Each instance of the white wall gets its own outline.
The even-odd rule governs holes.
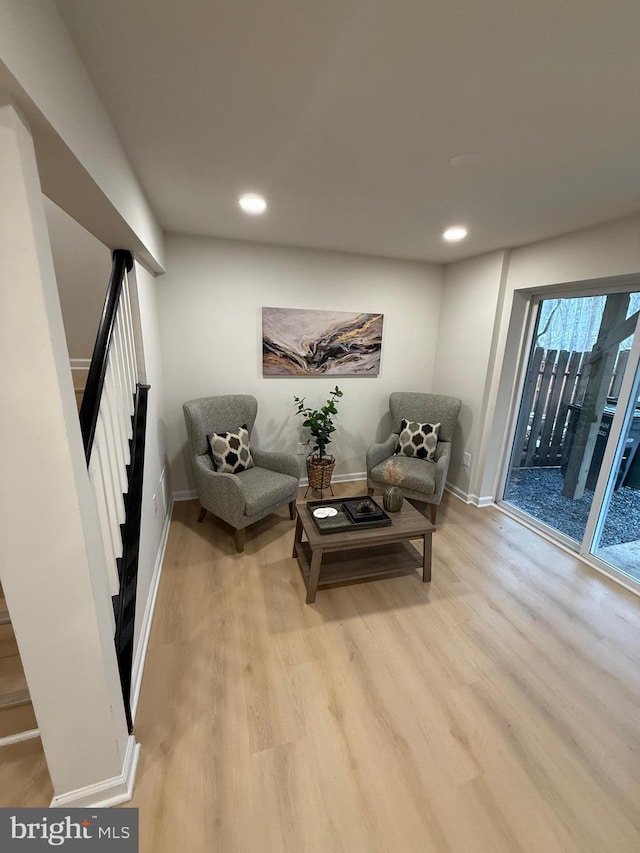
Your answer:
[[[614,282],[626,284],[640,275],[640,215],[507,251],[494,253],[446,266],[433,387],[434,391],[453,394],[463,400],[457,440],[454,445],[448,481],[458,494],[477,503],[487,503],[495,496],[502,459],[507,447],[506,443],[529,300],[531,292],[559,292],[564,288],[603,288]],[[472,454],[472,465],[467,470],[461,463],[465,449]]]
[[[55,370],[67,399],[56,398],[57,388],[50,381],[47,387],[47,429],[33,438],[26,427],[22,434],[33,444],[27,455],[40,474],[30,478],[21,453],[14,454],[21,464],[20,481],[29,492],[29,506],[33,506],[33,482],[39,481],[40,497],[49,508],[38,539],[27,538],[11,512],[2,514],[7,530],[19,538],[4,537],[34,570],[46,569],[47,582],[27,589],[8,581],[11,615],[23,613],[27,628],[19,633],[31,632],[34,640],[23,655],[30,688],[30,670],[37,674],[54,657],[42,685],[34,680],[34,701],[57,796],[93,782],[107,783],[105,789],[74,804],[81,805],[100,802],[108,788],[125,799],[135,771],[133,739],[118,731],[113,768],[95,757],[108,749],[92,685],[76,678],[73,690],[55,676],[60,665],[65,674],[89,671],[96,682],[105,680],[113,695],[107,696],[106,711],[122,730],[124,719],[113,644],[113,615],[109,597],[95,601],[103,609],[91,614],[92,598],[80,600],[88,583],[103,584],[106,578],[99,551],[79,541],[95,532],[98,520],[90,518],[92,507],[75,403],[72,391],[66,343],[58,336],[62,331],[59,298],[51,269],[41,270],[50,301],[48,319],[28,341],[33,350],[23,356],[17,347],[5,378],[12,427],[35,423],[29,402],[44,406],[41,389],[18,373],[21,363],[40,369],[39,383]],[[32,181],[42,209],[41,189],[106,246],[131,249],[151,270],[163,269],[163,236],[104,109],[62,23],[53,0],[1,0],[0,5],[0,103],[14,102],[28,119],[37,155],[37,175],[33,161]],[[155,492],[164,469],[161,375],[150,278],[142,276],[141,309],[150,380],[153,384],[148,423],[148,466],[145,472],[139,614],[147,614],[162,537],[161,518],[149,517],[149,492]],[[70,457],[76,466],[74,471],[80,496],[64,498],[60,476],[43,477],[49,463]],[[74,653],[86,660],[95,631],[106,644],[102,659],[74,667]],[[52,627],[33,604],[33,588],[40,588],[42,601],[56,620]],[[27,519],[11,472],[7,472],[12,504]],[[76,576],[77,585],[58,608],[55,590],[65,591]],[[75,508],[85,525],[67,534]],[[6,293],[20,293],[22,283],[15,277]],[[31,559],[23,544],[27,539],[39,553]],[[55,484],[55,498],[47,499],[45,483]],[[142,628],[139,619],[136,626],[139,653]],[[7,235],[13,226],[13,210],[8,213]],[[68,262],[75,251],[73,243],[65,249]],[[41,464],[37,448],[46,449],[46,461]],[[64,654],[64,643],[73,645],[73,654]],[[60,613],[65,613],[64,631],[60,632]],[[12,561],[18,574],[22,564],[13,556]],[[43,720],[38,707],[50,710]],[[95,739],[85,747],[84,734]],[[9,178],[20,178],[19,168]],[[22,245],[12,246],[20,256]]]
[[[155,278],[137,262],[130,281],[130,291],[138,307],[140,322],[138,345],[142,350],[141,378],[151,386],[148,399],[142,514],[140,537],[136,622],[134,641],[134,659],[138,668],[142,665],[142,653],[159,565],[169,505],[166,496],[169,484],[165,479],[168,474],[165,427],[163,416],[163,373],[159,338]],[[69,355],[76,359],[91,357],[112,266],[110,251],[54,204],[45,198],[44,202]]]
[[[527,301],[531,292],[551,295],[573,287],[579,290],[591,287],[602,288],[627,284],[636,281],[636,290],[640,284],[640,214],[627,218],[514,249],[510,253],[502,306],[497,318],[498,349],[494,373],[490,380],[488,395],[493,402],[487,409],[486,422],[491,425],[482,461],[480,494],[495,495],[503,458],[507,450],[507,435],[517,384],[517,373],[522,344],[523,325],[526,319]]]
[[[163,236],[125,154],[117,135],[69,36],[53,0],[1,0],[0,10],[0,95],[5,88],[29,119],[36,147],[39,169],[46,193],[107,245],[138,250],[152,268],[161,269],[163,261]]]
[[[432,390],[442,286],[441,266],[333,253],[173,235],[167,236],[167,274],[158,281],[161,337],[165,382],[166,417],[174,492],[193,489],[181,404],[191,398],[228,393],[249,393],[257,397],[259,406],[254,441],[265,449],[283,448],[293,452],[304,435],[292,404],[294,395],[307,396],[311,405],[321,404],[336,383],[336,378],[263,377],[261,361],[261,307],[266,306],[384,313],[381,372],[378,378],[337,378],[345,395],[339,402],[336,438],[328,449],[337,456],[336,477],[365,472],[365,447],[389,434],[388,395],[393,390]]]
[[[112,788],[113,795],[123,794],[128,739],[113,640],[113,614],[97,513],[87,471],[71,380],[66,343],[32,141],[27,130],[11,106],[0,108],[0,246],[2,277],[0,284],[0,431],[8,451],[4,455],[0,494],[0,538],[3,550],[0,575],[36,715],[56,797],[69,797],[76,805],[79,791],[104,782],[98,801]],[[34,527],[34,506],[39,509]]]
[[[627,218],[514,249],[511,252],[507,282],[507,293],[524,289],[538,289],[566,283],[577,283],[636,274],[640,269],[640,214]]]
[[[79,225],[54,203],[45,198],[44,204],[68,348],[70,359],[91,359],[112,266],[111,252],[91,234]]]
[[[433,386],[435,392],[459,397],[463,403],[452,449],[452,456],[447,482],[466,497],[471,489],[471,467],[463,467],[463,453],[468,450],[474,463],[479,449],[480,434],[479,430],[485,392],[499,296],[499,285],[505,259],[505,252],[497,252],[446,266],[445,271],[442,308],[439,321],[436,365]]]
[[[150,388],[148,400],[141,524],[136,619],[134,641],[134,690],[138,687],[137,682],[143,662],[144,647],[147,637],[163,551],[163,540],[169,520],[170,503],[166,496],[171,494],[166,444],[166,431],[163,414],[164,406],[164,379],[158,327],[157,304],[157,281],[140,265],[136,263],[134,275],[135,284],[132,288],[135,292],[139,308],[144,354],[144,372]]]

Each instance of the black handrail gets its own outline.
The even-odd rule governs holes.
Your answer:
[[[123,282],[125,269],[129,272],[133,266],[133,257],[128,250],[116,249],[112,253],[113,264],[106,296],[79,415],[86,462],[89,464],[107,366],[107,357],[114,327],[117,309]]]

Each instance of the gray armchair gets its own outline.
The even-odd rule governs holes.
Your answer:
[[[394,392],[390,394],[389,403],[393,433],[385,442],[371,446],[366,452],[366,460],[368,492],[371,496],[376,489],[384,490],[390,485],[385,479],[385,465],[392,458],[404,477],[400,487],[406,498],[430,504],[431,521],[435,524],[438,505],[441,501],[445,485],[450,459],[451,443],[461,406],[459,399],[441,395],[407,392]],[[398,442],[402,418],[420,423],[441,424],[436,448],[435,462],[403,455],[393,455]]]
[[[184,403],[183,410],[189,438],[190,453],[201,509],[198,521],[202,523],[208,511],[234,527],[235,548],[239,552],[243,552],[246,527],[270,514],[279,507],[288,502],[291,519],[295,519],[295,506],[299,483],[300,468],[298,458],[295,454],[268,452],[250,446],[255,466],[235,474],[218,472],[215,468],[208,441],[209,434],[233,431],[245,423],[250,435],[255,422],[257,411],[257,400],[251,395],[227,395],[192,400]]]

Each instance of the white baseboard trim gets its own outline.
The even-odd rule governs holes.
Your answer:
[[[484,496],[471,495],[470,497],[473,504],[480,508],[491,506],[495,504],[495,499],[491,496]]]
[[[482,508],[493,505],[495,502],[493,496],[480,496],[473,494],[466,493],[458,487],[448,483],[446,483],[446,490],[465,503],[469,504]],[[366,481],[367,477],[366,472],[356,472],[356,473],[336,475],[332,476],[332,483],[340,483],[357,481],[362,480]],[[193,500],[198,498],[197,490],[181,490],[173,493],[173,502]],[[301,477],[300,482],[300,487],[308,487],[308,477]]]
[[[140,746],[135,740],[135,736],[129,735],[127,746],[124,758],[122,772],[119,776],[54,797],[50,804],[50,808],[71,808],[112,807],[129,801],[132,797],[140,750]]]
[[[38,738],[40,735],[40,731],[38,728],[29,730],[0,738],[0,747],[12,745],[18,743],[32,739]]]
[[[357,472],[357,473],[333,475],[331,481],[333,483],[337,483],[352,482],[362,480],[366,481],[367,477],[366,472]],[[308,477],[301,477],[300,482],[300,486],[305,487],[309,485]]]
[[[90,367],[91,359],[76,359],[70,358],[70,364],[71,370],[88,370]]]
[[[147,601],[135,658],[132,669],[131,692],[131,709],[132,719],[135,721],[148,645],[162,569],[170,527],[173,505],[172,501],[169,510],[165,516],[162,533],[150,586],[150,592]]]
[[[70,359],[70,367],[72,372],[72,376],[74,389],[80,391],[84,390],[91,362],[91,359]]]
[[[172,493],[173,502],[187,501],[197,499],[198,495],[196,490],[183,490],[177,491]]]
[[[471,503],[468,493],[465,492],[458,487],[447,483],[445,486],[445,490],[453,495],[460,500],[467,504]]]
[[[494,499],[490,496],[481,497],[477,495],[464,492],[460,488],[448,483],[446,484],[446,490],[465,503],[480,508],[486,507],[494,504]]]

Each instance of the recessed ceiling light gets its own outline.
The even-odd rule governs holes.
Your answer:
[[[261,214],[266,210],[267,206],[266,200],[262,196],[252,193],[242,195],[239,199],[239,204],[243,211],[250,214]]]
[[[446,240],[452,242],[463,240],[467,235],[467,229],[463,226],[451,226],[445,230],[442,236]]]

